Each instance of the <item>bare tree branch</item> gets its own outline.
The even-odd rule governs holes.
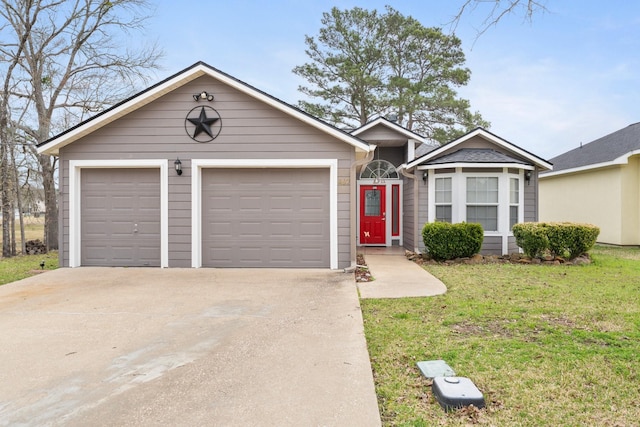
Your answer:
[[[454,33],[465,15],[469,15],[480,9],[486,9],[481,11],[484,15],[481,23],[477,30],[476,39],[482,35],[490,28],[495,26],[508,15],[519,15],[526,21],[531,22],[535,14],[548,12],[546,5],[546,0],[464,0],[458,11],[449,24]],[[488,11],[485,6],[491,6]]]

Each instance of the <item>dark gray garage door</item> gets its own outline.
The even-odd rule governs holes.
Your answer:
[[[325,268],[330,266],[330,223],[329,169],[275,169],[204,169],[202,179],[203,190],[202,235],[202,262],[204,267],[234,267]]]
[[[160,234],[160,169],[82,169],[81,177],[81,264],[85,266],[160,266],[161,253]]]

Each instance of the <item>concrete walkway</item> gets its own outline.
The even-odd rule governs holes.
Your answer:
[[[443,283],[424,269],[404,256],[404,249],[400,248],[360,248],[359,253],[363,254],[366,263],[375,280],[370,282],[359,282],[358,287],[361,298],[389,298],[424,297],[444,294],[447,289]]]

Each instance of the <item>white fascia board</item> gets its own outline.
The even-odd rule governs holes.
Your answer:
[[[400,133],[404,135],[408,138],[420,143],[430,143],[427,139],[395,123],[382,118],[378,118],[374,120],[351,132],[352,135],[358,135],[378,125],[382,125],[392,130]]]
[[[521,164],[517,163],[452,163],[448,164],[422,165],[415,168],[418,170],[433,170],[438,169],[461,168],[510,168],[528,170],[533,170],[536,168],[534,166]]]
[[[53,140],[44,145],[37,148],[38,154],[42,154],[59,155],[59,149],[77,140],[122,117],[148,104],[154,100],[187,83],[205,74],[196,67],[159,85],[136,97],[92,119],[87,120],[85,123]]]
[[[201,68],[203,72],[224,83],[289,115],[336,138],[353,146],[358,150],[365,152],[373,151],[370,145],[354,137],[347,133],[325,123],[283,102],[254,89],[246,84],[228,76],[214,71],[210,68],[200,64],[197,68]]]
[[[147,104],[178,87],[182,86],[199,77],[207,75],[228,85],[283,112],[300,120],[336,138],[353,146],[358,150],[365,152],[374,151],[371,146],[355,137],[323,122],[255,89],[240,81],[219,72],[203,64],[199,64],[120,105],[94,118],[87,121],[83,124],[40,147],[37,150],[39,154],[57,155],[61,148],[82,137]]]
[[[444,152],[449,150],[474,137],[479,135],[493,143],[514,153],[528,160],[542,168],[552,170],[553,166],[548,162],[542,160],[504,140],[482,129],[475,129],[475,130],[448,144],[446,144],[409,163],[406,167],[412,168],[419,164],[439,156]]]
[[[623,165],[628,164],[629,158],[635,155],[640,154],[640,150],[634,150],[619,157],[611,161],[588,165],[574,168],[540,174],[538,179],[544,179],[556,176],[564,175],[583,172],[598,169]]]

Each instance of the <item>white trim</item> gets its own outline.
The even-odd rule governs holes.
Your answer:
[[[357,179],[356,192],[356,246],[383,246],[374,244],[372,245],[362,244],[360,241],[360,208],[361,204],[360,193],[360,188],[362,185],[369,186],[374,186],[385,187],[385,211],[386,215],[385,222],[385,247],[389,247],[393,246],[393,241],[397,241],[399,246],[403,247],[404,227],[403,215],[404,213],[404,184],[402,179],[386,178],[383,183],[375,182],[373,178]],[[393,202],[392,198],[393,192],[393,185],[399,185],[399,236],[393,236],[392,231],[393,221],[388,219],[392,218],[393,210]]]
[[[201,212],[202,206],[201,198],[202,194],[202,169],[209,168],[328,168],[330,175],[329,193],[330,197],[330,269],[338,269],[338,159],[193,159],[191,163],[192,169],[192,180],[191,184],[192,194],[192,267],[197,268],[202,267],[202,216]]]
[[[599,163],[568,169],[545,173],[539,175],[539,179],[545,179],[554,176],[562,175],[587,171],[609,167],[618,166],[628,164],[629,158],[632,156],[640,154],[640,150],[634,150],[623,155],[611,161]]]
[[[441,146],[438,148],[411,162],[407,166],[408,168],[412,168],[424,162],[437,157],[468,140],[476,136],[480,136],[489,141],[528,160],[543,169],[551,170],[553,167],[551,163],[547,162],[528,152],[492,134],[481,128],[479,128],[453,141]],[[475,167],[476,167],[480,164],[474,163]]]
[[[515,163],[450,163],[446,164],[422,165],[415,168],[418,170],[434,170],[438,169],[461,168],[507,168],[527,170],[535,170],[535,166]]]
[[[375,146],[370,145],[356,137],[326,123],[258,90],[253,87],[215,69],[203,63],[199,63],[182,72],[156,86],[109,110],[54,138],[45,144],[37,148],[39,154],[57,155],[61,148],[82,137],[87,135],[127,114],[180,87],[201,76],[206,75],[224,83],[231,87],[295,118],[323,132],[351,145],[360,151],[369,152],[374,150]]]
[[[519,208],[518,213],[519,223],[524,219],[524,176],[523,167],[517,174],[509,173],[509,167],[503,167],[501,172],[463,172],[461,167],[457,167],[455,172],[438,174],[428,173],[428,222],[435,222],[435,180],[439,178],[452,178],[452,223],[466,222],[466,209],[467,205],[466,182],[466,177],[489,177],[498,178],[498,222],[496,231],[484,231],[485,236],[496,236],[501,237],[501,247],[504,254],[508,253],[508,238],[512,234],[509,228],[510,218],[510,178],[519,178]]]
[[[376,119],[367,123],[359,128],[356,129],[351,132],[352,135],[356,136],[378,125],[384,126],[391,130],[401,134],[405,136],[410,139],[414,140],[419,143],[424,143],[430,145],[434,145],[430,140],[396,123],[384,118],[380,117]]]
[[[164,159],[142,159],[138,160],[69,160],[69,267],[81,267],[81,170],[87,168],[108,168],[112,169],[129,168],[160,168],[160,227],[161,255],[160,266],[164,268],[168,266],[168,164],[170,160]]]

